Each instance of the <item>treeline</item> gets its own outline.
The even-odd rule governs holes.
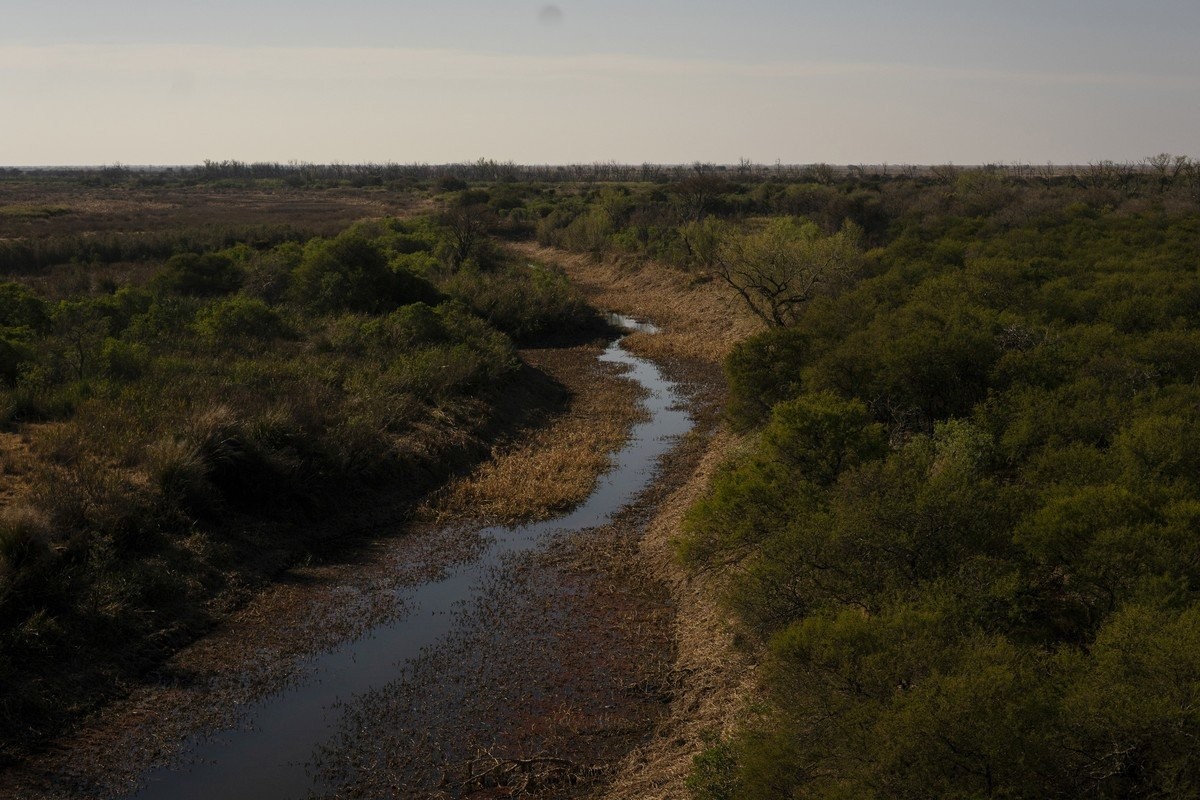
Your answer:
[[[315,520],[386,488],[393,501],[410,500],[487,451],[485,436],[562,400],[559,388],[521,366],[513,343],[590,330],[597,320],[561,274],[508,260],[483,239],[455,243],[448,227],[434,218],[361,222],[335,236],[275,242],[256,239],[217,249],[173,253],[146,282],[71,294],[68,287],[0,283],[0,418],[8,468],[0,483],[7,502],[0,516],[0,761],[11,759],[50,736],[64,721],[158,664],[262,582],[319,545]]]
[[[83,233],[0,239],[0,275],[15,275],[41,272],[55,266],[71,264],[90,265],[162,260],[179,253],[209,252],[226,249],[238,244],[246,244],[259,249],[289,242],[304,242],[318,233],[288,225],[212,225],[202,228],[179,230]]]
[[[0,168],[0,180],[51,179],[92,186],[133,185],[190,185],[223,182],[230,187],[250,185],[259,180],[295,187],[324,187],[331,186],[404,188],[420,185],[458,191],[465,183],[638,184],[673,184],[712,178],[755,183],[770,182],[827,184],[853,182],[921,181],[951,183],[964,174],[990,175],[1025,185],[1064,183],[1081,187],[1108,186],[1129,190],[1200,182],[1200,161],[1187,156],[1162,153],[1134,162],[1101,161],[1077,165],[991,164],[974,166],[893,164],[832,165],[825,163],[799,164],[760,164],[744,159],[733,165],[698,162],[679,164],[596,162],[588,164],[532,165],[483,158],[470,162],[444,164],[410,163],[323,164],[207,160],[201,165],[142,167],[117,164],[94,167]]]
[[[762,701],[740,732],[700,756],[690,783],[697,798],[1166,798],[1200,794],[1200,373],[1200,215],[1188,196],[1148,183],[1134,199],[1115,188],[1056,184],[1020,187],[963,172],[950,184],[878,190],[856,205],[847,186],[801,215],[831,231],[854,219],[873,245],[855,266],[857,281],[806,297],[799,313],[737,347],[728,361],[731,424],[753,433],[751,447],[721,472],[706,499],[692,510],[681,552],[690,565],[728,575],[727,601],[764,657]],[[777,213],[766,191],[745,193],[751,214]],[[632,217],[606,234],[607,247],[619,246]],[[880,226],[865,224],[863,207],[880,208]],[[573,222],[550,232],[570,245]]]

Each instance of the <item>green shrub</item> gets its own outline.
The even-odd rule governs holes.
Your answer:
[[[746,430],[766,422],[774,405],[782,401],[796,396],[803,391],[802,372],[812,354],[811,336],[805,332],[794,328],[772,328],[736,344],[725,361],[725,373],[730,392],[730,398],[726,414],[737,429]]]
[[[400,356],[388,369],[398,393],[409,392],[426,401],[435,404],[484,384],[493,372],[483,355],[463,343],[428,347]]]
[[[168,259],[162,270],[154,278],[153,285],[162,290],[178,294],[205,297],[232,293],[241,287],[244,278],[243,271],[229,256],[215,253],[181,253]]]
[[[108,337],[104,342],[100,354],[104,374],[108,377],[126,381],[134,380],[146,371],[150,363],[149,349],[143,344]]]
[[[778,404],[773,408],[771,422],[763,432],[762,448],[766,456],[783,464],[809,481],[824,485],[831,483],[844,471],[863,462],[882,457],[887,450],[887,435],[882,425],[872,423],[865,406],[860,401],[846,401],[828,393],[801,396]]]
[[[1191,744],[1200,727],[1192,702],[1200,667],[1195,645],[1200,591],[1199,419],[1195,358],[1197,220],[1064,207],[1044,216],[983,220],[940,215],[929,197],[918,216],[895,223],[896,239],[871,256],[876,274],[845,294],[808,307],[790,330],[769,332],[741,343],[727,361],[733,423],[747,430],[765,423],[761,437],[714,477],[710,493],[689,512],[681,554],[729,575],[725,598],[745,633],[764,647],[762,712],[720,751],[696,761],[692,788],[736,797],[1177,797],[1197,794],[1200,760]],[[986,197],[947,200],[981,215],[1010,201],[990,188]]]
[[[395,271],[389,265],[385,254],[379,246],[359,234],[347,233],[330,240],[314,240],[307,245],[302,259],[291,275],[292,294],[300,302],[321,311],[347,310],[374,313],[385,312],[407,303],[433,300],[437,293],[426,280],[405,271]]]
[[[278,303],[286,297],[289,291],[291,275],[303,258],[304,250],[300,245],[294,242],[287,242],[258,255],[250,259],[246,267],[246,274],[243,288],[246,293],[270,303]]]
[[[49,326],[50,318],[48,309],[44,301],[24,285],[7,282],[0,284],[0,328],[26,328],[32,331],[45,331]]]
[[[36,359],[36,352],[32,333],[29,329],[0,328],[0,381],[10,386],[14,384],[24,368]]]
[[[447,333],[441,319],[435,310],[426,303],[420,302],[404,306],[383,317],[371,318],[362,324],[362,335],[376,347],[394,352],[407,350],[421,346],[442,341],[446,338]]]
[[[129,326],[123,334],[123,338],[145,344],[153,348],[162,349],[173,340],[183,337],[194,320],[201,301],[185,297],[163,296],[155,299],[145,311],[133,317]]]
[[[692,770],[685,784],[695,800],[735,800],[740,787],[737,775],[737,758],[728,743],[717,742],[711,744],[693,759]]]
[[[442,283],[442,290],[464,303],[475,313],[520,342],[527,343],[553,335],[565,335],[599,328],[599,320],[577,289],[570,284],[561,272],[538,265],[513,267],[491,272],[463,269]]]
[[[212,304],[197,315],[195,325],[198,332],[208,339],[227,341],[246,339],[262,341],[283,336],[287,331],[285,324],[277,312],[260,299],[239,294]]]

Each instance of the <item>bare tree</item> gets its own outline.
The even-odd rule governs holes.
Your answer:
[[[826,163],[816,163],[806,167],[803,174],[805,179],[818,184],[829,185],[835,181],[836,177],[836,171],[832,166]]]
[[[1187,167],[1189,160],[1187,156],[1174,156],[1168,153],[1162,153],[1147,157],[1144,161],[1158,178],[1158,187],[1159,193],[1164,193],[1176,181],[1179,176]]]
[[[1060,174],[1060,169],[1048,161],[1044,164],[1031,169],[1038,179],[1045,184],[1046,188],[1052,188],[1055,180]]]
[[[1107,189],[1122,191],[1128,191],[1141,171],[1137,166],[1129,163],[1117,163],[1110,160],[1105,160],[1099,162],[1089,163],[1082,177],[1085,185],[1090,188]]]
[[[691,168],[691,173],[675,183],[671,188],[672,193],[676,196],[683,220],[692,222],[699,221],[709,211],[714,199],[727,189],[728,183],[725,178],[718,174],[716,166],[697,162]]]
[[[1183,184],[1190,199],[1194,202],[1200,203],[1200,161],[1188,158],[1181,168],[1181,176],[1183,179]]]
[[[795,323],[804,306],[813,298],[824,293],[834,293],[847,285],[861,267],[863,260],[860,245],[861,229],[851,223],[845,224],[839,232],[826,237],[814,223],[777,218],[758,231],[728,236],[716,249],[712,271],[739,294],[753,313],[773,327],[784,327]]]
[[[451,207],[442,215],[440,220],[447,235],[447,241],[442,253],[443,259],[449,267],[456,268],[478,253],[479,248],[486,236],[490,221],[487,207],[481,203]]]
[[[934,165],[930,166],[929,173],[937,183],[947,186],[953,186],[962,170],[951,162],[946,164]]]

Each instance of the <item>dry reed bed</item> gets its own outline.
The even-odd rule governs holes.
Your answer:
[[[421,519],[436,524],[469,519],[505,523],[526,519],[544,519],[577,505],[589,496],[599,476],[608,469],[610,456],[625,443],[631,425],[645,416],[638,403],[639,390],[630,380],[614,379],[620,368],[595,361],[602,349],[595,345],[567,349],[525,350],[521,356],[534,367],[551,374],[568,388],[572,396],[568,410],[548,425],[515,442],[495,447],[492,457],[468,475],[449,484],[422,507]]]

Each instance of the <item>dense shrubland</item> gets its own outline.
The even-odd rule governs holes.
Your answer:
[[[715,746],[698,759],[691,785],[702,798],[833,797],[1185,797],[1200,789],[1200,385],[1200,213],[1182,202],[1016,186],[985,202],[949,201],[937,186],[905,197],[852,288],[811,298],[797,317],[738,345],[728,362],[731,423],[753,433],[753,447],[727,466],[691,516],[682,554],[694,566],[728,571],[728,603],[765,654],[764,703],[738,736]]]
[[[555,387],[521,366],[513,344],[593,329],[594,316],[561,276],[546,268],[507,260],[481,238],[453,265],[443,257],[452,231],[435,218],[361,222],[333,237],[243,242],[175,252],[159,261],[144,281],[75,291],[59,282],[53,262],[0,287],[0,408],[6,468],[0,540],[0,755],[9,756],[53,730],[65,717],[149,667],[208,625],[249,589],[319,545],[313,521],[384,489],[392,499],[410,500],[484,452],[480,437],[560,398]]]

